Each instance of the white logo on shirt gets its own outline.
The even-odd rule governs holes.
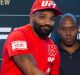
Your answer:
[[[26,41],[17,40],[19,41],[15,41],[11,42],[13,52],[15,50],[23,50],[27,49],[27,45]]]
[[[48,57],[48,62],[52,62],[56,59],[54,57]]]
[[[54,9],[56,6],[56,4],[52,1],[42,1],[41,7],[42,6],[50,6],[48,7],[53,6]]]

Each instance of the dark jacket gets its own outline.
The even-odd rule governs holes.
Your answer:
[[[72,54],[71,54],[62,48],[61,47],[59,44],[58,47],[60,52],[61,62],[60,71],[60,75],[80,75],[80,47]],[[79,41],[79,43],[80,43],[80,42]]]

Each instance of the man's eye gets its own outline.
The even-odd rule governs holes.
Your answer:
[[[42,16],[39,16],[40,19],[44,19],[46,17]]]
[[[61,28],[59,29],[65,31],[67,29],[65,28]]]
[[[76,27],[72,27],[69,29],[74,30],[76,29]]]

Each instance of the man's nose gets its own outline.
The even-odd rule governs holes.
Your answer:
[[[70,36],[71,35],[71,31],[67,30],[66,33],[67,36]]]
[[[50,19],[46,19],[45,21],[45,25],[46,24],[50,25],[51,23]]]

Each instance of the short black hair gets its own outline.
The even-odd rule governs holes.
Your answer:
[[[62,23],[65,18],[70,17],[73,21],[76,26],[78,26],[76,17],[72,14],[71,13],[67,13],[63,15],[62,15],[60,19],[60,25]]]

